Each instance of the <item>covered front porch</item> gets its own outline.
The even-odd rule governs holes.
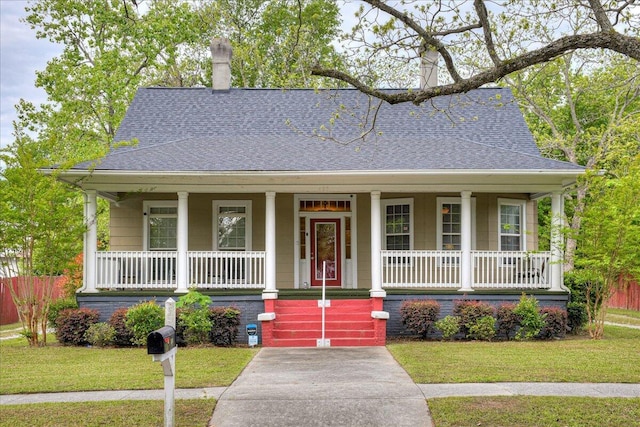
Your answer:
[[[510,290],[542,289],[562,292],[562,191],[547,193],[552,199],[551,251],[536,251],[537,241],[532,238],[535,228],[525,231],[524,218],[518,219],[518,234],[506,236],[508,244],[516,241],[521,250],[489,250],[502,242],[491,243],[491,228],[478,232],[480,222],[491,224],[495,221],[501,230],[499,213],[476,212],[476,193],[461,191],[458,197],[414,194],[411,198],[373,191],[368,194],[315,194],[308,196],[289,194],[277,195],[281,202],[276,204],[276,193],[253,194],[253,204],[262,197],[264,213],[243,211],[244,240],[250,240],[250,230],[265,237],[256,251],[248,244],[239,250],[194,250],[188,239],[201,225],[200,219],[189,220],[190,213],[200,209],[200,200],[219,206],[216,196],[178,192],[176,202],[166,201],[160,206],[175,206],[175,250],[126,250],[98,251],[95,219],[97,191],[86,190],[86,220],[89,228],[85,238],[84,294],[107,290],[170,290],[185,294],[190,287],[205,290],[261,289],[264,300],[277,299],[279,289],[306,289],[318,284],[308,277],[319,272],[320,252],[314,239],[314,222],[332,227],[331,245],[334,251],[328,260],[339,266],[334,273],[337,287],[345,289],[369,289],[371,297],[385,297],[387,289],[436,289],[466,292],[483,289]],[[335,204],[336,210],[304,210],[310,199],[325,206]],[[499,196],[478,194],[479,203],[490,206]],[[136,246],[148,246],[150,230],[147,223],[141,236],[144,242]],[[144,217],[148,219],[148,200],[156,196],[151,193],[141,196],[144,200]],[[456,208],[455,220],[447,219],[445,214],[452,207]],[[515,202],[523,204],[517,215],[524,217],[526,198]],[[436,206],[437,213],[423,207],[431,204]],[[397,208],[407,209],[407,213],[393,214]],[[418,248],[434,244],[441,249]],[[476,237],[485,240],[489,243],[477,244]],[[287,212],[291,208],[290,201],[294,204],[293,215]],[[437,231],[429,224],[439,222]],[[408,249],[389,249],[403,245]],[[423,236],[434,235],[431,242]],[[248,207],[252,201],[243,201]],[[442,225],[446,220],[454,223]],[[418,216],[424,217],[421,225]]]

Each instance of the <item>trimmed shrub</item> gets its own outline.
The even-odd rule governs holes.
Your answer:
[[[109,323],[105,322],[97,322],[99,323],[92,324],[85,333],[85,339],[89,344],[100,347],[111,346],[114,342],[116,332],[114,328]]]
[[[504,339],[509,340],[514,337],[517,329],[520,325],[520,318],[514,312],[516,305],[514,304],[502,304],[496,311],[496,332],[498,337],[504,337]]]
[[[99,313],[95,310],[84,308],[78,308],[76,309],[65,309],[59,312],[56,322],[56,337],[61,344],[66,345],[85,345],[88,343],[85,338],[85,334],[91,325],[97,323],[99,318]]]
[[[466,325],[469,330],[468,338],[476,340],[489,341],[494,337],[496,333],[495,324],[495,320],[493,316],[484,316],[471,323]]]
[[[471,325],[477,322],[478,319],[487,316],[493,317],[494,313],[494,308],[487,303],[478,301],[464,300],[459,300],[454,302],[453,314],[459,317],[460,321],[460,330],[466,337],[469,333],[469,329],[467,325]]]
[[[401,306],[400,310],[401,320],[408,330],[420,336],[425,339],[432,329],[434,324],[439,316],[440,310],[440,306],[438,302],[433,300],[414,300],[412,301],[404,301]]]
[[[131,346],[133,341],[133,334],[126,325],[126,314],[129,308],[119,308],[113,312],[109,320],[109,324],[114,328],[115,335],[113,340],[113,344],[119,346]]]
[[[212,327],[212,323],[209,314],[208,309],[206,308],[190,309],[182,309],[179,316],[178,321],[182,331],[182,335],[187,345],[194,345],[203,344],[209,341],[209,335]]]
[[[579,302],[572,302],[567,303],[567,313],[568,329],[570,334],[578,334],[582,332],[584,328],[588,321],[588,316],[585,303]]]
[[[56,320],[60,312],[65,309],[77,309],[78,305],[75,298],[58,298],[60,299],[53,300],[50,305],[48,315],[47,317],[49,326],[56,328]]]
[[[456,316],[449,315],[435,322],[435,329],[441,332],[442,336],[444,340],[450,340],[460,331],[459,318]]]
[[[125,325],[131,332],[133,336],[132,342],[134,345],[145,346],[148,334],[164,326],[164,310],[154,301],[147,302],[142,302],[128,309],[125,318]]]
[[[533,296],[529,297],[523,294],[513,312],[520,317],[520,327],[517,331],[515,337],[516,340],[528,340],[537,336],[545,325],[545,321],[546,315],[540,312],[537,299]]]
[[[240,317],[241,311],[234,307],[209,307],[209,314],[212,325],[210,332],[210,339],[213,344],[217,346],[232,346],[237,344],[238,328],[240,324]]]
[[[545,324],[539,333],[538,337],[542,339],[565,338],[568,327],[568,320],[567,311],[556,307],[546,307],[539,310],[545,318]]]
[[[211,298],[198,292],[196,289],[190,289],[188,293],[180,297],[176,305],[179,310],[177,322],[180,327],[182,336],[187,345],[192,345],[203,344],[209,341],[209,336],[212,326],[208,307],[211,302]]]

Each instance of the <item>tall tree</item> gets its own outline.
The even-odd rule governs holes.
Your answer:
[[[591,0],[580,2],[565,0],[550,2],[542,0],[517,0],[501,2],[492,2],[481,0],[437,0],[432,2],[406,1],[392,4],[378,0],[362,0],[367,5],[361,7],[356,16],[357,22],[350,37],[351,43],[348,48],[366,53],[371,59],[386,58],[394,62],[413,63],[416,74],[422,58],[429,52],[436,52],[447,75],[437,86],[397,93],[383,92],[367,80],[370,73],[365,64],[360,63],[358,68],[352,69],[326,67],[320,64],[311,68],[314,75],[329,77],[348,83],[363,92],[392,104],[404,102],[419,104],[435,96],[464,92],[501,79],[510,74],[554,59],[566,53],[583,49],[604,49],[620,53],[636,61],[640,60],[640,15],[635,1]],[[480,55],[484,58],[480,67],[470,67],[464,59]],[[552,36],[550,40],[539,39],[537,32],[541,24]],[[515,39],[527,42],[514,44]]]
[[[238,87],[264,87],[279,88],[302,87],[316,87],[328,83],[320,79],[311,77],[310,69],[316,62],[328,66],[341,66],[342,61],[332,42],[337,38],[340,26],[339,9],[334,0],[286,0],[272,1],[250,0],[221,0],[219,1],[201,1],[196,9],[202,23],[204,40],[222,36],[230,40],[233,48],[232,69],[232,85]]]
[[[170,66],[178,48],[184,43],[192,42],[198,36],[194,27],[193,15],[187,3],[158,0],[150,3],[149,10],[143,14],[123,0],[88,1],[70,0],[41,0],[26,8],[28,14],[26,20],[37,32],[37,36],[64,45],[62,54],[48,62],[45,69],[37,73],[36,86],[43,88],[47,94],[49,106],[43,109],[39,139],[55,141],[61,161],[75,162],[99,157],[110,147],[116,130],[134,94],[149,72]]]
[[[26,337],[31,346],[46,345],[46,330],[48,313],[53,294],[55,276],[61,273],[81,248],[80,237],[84,229],[82,222],[82,204],[74,197],[69,197],[69,190],[52,176],[43,176],[37,169],[50,165],[46,147],[30,139],[22,127],[16,126],[14,143],[0,151],[0,159],[6,166],[0,173],[0,236],[0,253],[4,260],[13,260],[2,265],[6,277],[15,277],[7,283]]]
[[[540,148],[546,156],[583,166],[588,170],[615,169],[621,161],[640,153],[640,96],[640,70],[628,59],[600,52],[588,55],[568,54],[552,62],[509,76],[505,80],[513,89],[525,114],[527,122]],[[580,178],[569,207],[570,225],[573,230],[579,229],[591,178]],[[573,269],[576,240],[569,236],[565,252],[567,270]]]
[[[604,323],[608,302],[614,290],[619,287],[624,280],[633,277],[640,277],[640,258],[637,251],[640,246],[640,154],[619,163],[618,167],[608,176],[600,176],[592,179],[590,196],[583,213],[581,229],[576,232],[577,250],[576,266],[583,280],[587,285],[585,290],[589,320],[589,332],[592,338],[599,339],[604,336]]]

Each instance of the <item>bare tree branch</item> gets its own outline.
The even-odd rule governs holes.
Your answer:
[[[444,44],[428,31],[420,26],[417,22],[410,18],[407,14],[388,5],[383,2],[376,0],[366,0],[364,1],[379,9],[393,16],[405,24],[406,26],[414,31],[422,38],[423,42],[435,48],[442,57],[449,73],[456,83],[462,79],[455,67],[453,58]]]
[[[312,67],[312,75],[321,76],[337,79],[347,83],[366,94],[379,98],[391,104],[407,102],[419,104],[436,96],[464,93],[490,83],[495,82],[514,72],[522,70],[534,65],[547,62],[574,50],[599,48],[612,50],[640,61],[640,39],[613,32],[599,32],[590,34],[567,36],[558,39],[542,47],[504,61],[500,64],[465,79],[458,80],[453,83],[435,86],[414,91],[393,94],[389,94],[365,84],[357,78],[339,70],[323,68],[319,66]]]
[[[493,38],[491,31],[491,25],[489,21],[488,13],[483,1],[481,0],[474,0],[474,6],[478,15],[483,31],[484,38],[488,53],[494,64],[494,65],[498,66],[503,62],[497,55]]]
[[[413,10],[409,10],[412,1],[393,6],[380,0],[364,0],[372,9],[359,15],[360,21],[354,32],[355,51],[359,50],[373,60],[375,56],[406,64],[416,59],[428,49],[435,49],[444,63],[443,74],[437,86],[393,94],[385,93],[367,78],[371,73],[354,65],[350,68],[328,68],[317,65],[311,68],[312,75],[332,78],[346,83],[367,94],[392,104],[408,102],[419,104],[436,96],[463,93],[490,83],[496,82],[512,73],[551,61],[565,54],[578,50],[603,49],[618,53],[640,62],[640,23],[636,0],[613,2],[594,0],[579,2],[563,0],[551,5],[544,2],[513,1],[500,4],[483,0],[471,0],[465,5],[461,2],[438,0],[426,3],[415,2]],[[624,26],[620,31],[615,26],[619,21]],[[478,62],[466,60],[474,55]],[[384,22],[384,13],[391,19]]]

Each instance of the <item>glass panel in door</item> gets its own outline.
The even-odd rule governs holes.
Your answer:
[[[323,277],[323,264],[326,260],[326,286],[341,286],[341,262],[340,219],[310,219],[311,233],[311,286],[321,286]]]

